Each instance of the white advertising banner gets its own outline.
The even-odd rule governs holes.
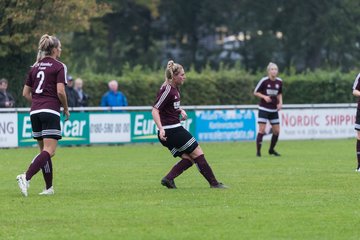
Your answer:
[[[17,113],[1,113],[0,116],[0,147],[17,147],[18,145],[18,122]]]
[[[89,118],[90,126],[90,143],[123,143],[131,141],[131,127],[130,123],[131,119],[130,114],[117,114],[90,114]]]
[[[335,108],[331,109],[284,109],[279,112],[280,124],[280,139],[326,139],[345,138],[356,137],[356,132],[354,126],[356,118],[356,108]]]

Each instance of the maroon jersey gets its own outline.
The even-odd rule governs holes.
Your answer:
[[[32,88],[32,102],[30,114],[41,112],[48,112],[60,115],[60,111],[61,103],[58,97],[57,92],[57,83],[62,83],[67,84],[66,76],[67,74],[67,69],[66,65],[59,61],[53,58],[49,57],[45,57],[40,61],[33,66],[28,74],[26,81],[26,85]]]
[[[170,85],[166,84],[161,87],[157,94],[157,98],[155,103],[153,107],[159,110],[160,117],[161,123],[164,127],[166,130],[166,126],[170,126],[172,127],[176,126],[180,126],[180,120],[179,116],[180,110],[180,94],[178,89],[173,87]]]
[[[276,80],[272,80],[268,77],[263,77],[258,83],[254,91],[254,93],[259,92],[262,94],[270,97],[272,101],[268,103],[263,99],[261,99],[259,105],[259,109],[262,110],[269,112],[275,112],[277,111],[277,107],[278,101],[277,96],[282,93],[282,80],[279,78],[274,79]]]
[[[360,72],[355,79],[353,86],[353,90],[359,90],[360,92]],[[358,98],[358,104],[357,108],[360,109],[360,98]]]

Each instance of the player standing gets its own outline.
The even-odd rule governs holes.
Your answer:
[[[25,85],[23,89],[23,95],[31,104],[30,116],[32,127],[32,132],[33,136],[37,141],[41,152],[33,159],[26,173],[17,176],[18,184],[23,195],[27,197],[30,180],[41,168],[46,185],[45,189],[39,195],[49,195],[54,194],[54,189],[52,184],[53,174],[51,157],[54,156],[58,140],[61,139],[60,116],[60,107],[63,106],[65,115],[67,121],[70,115],[68,108],[65,90],[67,68],[65,64],[57,60],[61,54],[61,43],[56,37],[45,34],[41,38],[39,42],[37,59],[35,63],[28,74]]]
[[[261,149],[263,137],[265,134],[265,128],[268,120],[272,126],[272,135],[271,142],[269,150],[269,155],[280,156],[280,154],[274,150],[276,144],[278,140],[280,130],[279,123],[279,116],[278,112],[282,107],[282,80],[277,77],[278,73],[278,66],[274,63],[270,62],[267,67],[268,76],[262,78],[258,83],[254,91],[254,95],[261,99],[259,104],[258,119],[258,134],[256,140],[257,152],[256,154],[259,158],[261,155]]]
[[[169,188],[177,188],[173,179],[189,168],[195,163],[201,173],[209,183],[211,188],[226,188],[228,187],[218,182],[214,175],[212,170],[205,158],[202,150],[195,139],[180,123],[180,115],[182,120],[186,120],[187,116],[186,112],[180,108],[180,95],[179,88],[184,82],[186,78],[183,67],[179,64],[175,63],[172,60],[168,62],[165,74],[165,81],[161,87],[157,95],[157,98],[152,110],[152,116],[159,130],[158,133],[158,137],[163,146],[167,147],[174,157],[180,156],[181,160],[176,164],[173,167],[167,175],[161,180],[161,184]]]
[[[356,169],[357,172],[360,172],[360,98],[358,100],[358,102],[356,116],[355,129],[357,132],[357,138],[356,149],[358,165]],[[353,95],[357,97],[359,97],[360,97],[360,73],[359,73],[355,79],[353,86]]]

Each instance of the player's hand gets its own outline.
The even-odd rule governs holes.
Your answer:
[[[65,117],[65,121],[69,120],[70,114],[69,110],[65,110],[64,109],[63,114]]]
[[[184,111],[186,110],[181,109],[180,115],[181,113],[181,119],[179,120],[184,121],[188,118],[188,117],[186,112]]]
[[[268,96],[264,96],[263,99],[268,103],[269,103],[273,100]]]
[[[167,139],[167,137],[165,135],[165,130],[164,129],[160,129],[159,132],[159,136],[161,140],[166,141]]]
[[[278,111],[282,109],[282,104],[279,103],[277,106],[277,109]]]

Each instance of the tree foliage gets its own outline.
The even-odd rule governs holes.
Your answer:
[[[278,63],[281,71],[289,73],[315,71],[319,68],[326,69],[339,69],[344,72],[352,71],[360,62],[360,38],[358,34],[360,27],[357,23],[360,19],[360,2],[355,0],[324,0],[312,1],[278,0],[267,1],[263,0],[196,0],[116,0],[0,0],[0,77],[5,77],[13,81],[10,85],[13,90],[21,88],[27,67],[33,63],[39,38],[44,33],[54,34],[60,37],[63,44],[62,58],[73,75],[91,72],[121,76],[127,63],[131,68],[140,65],[145,69],[157,70],[171,58],[187,67],[200,71],[209,66],[213,69],[220,69],[224,66],[244,69],[251,73],[262,71],[270,60]],[[232,39],[229,46],[225,39]]]
[[[58,36],[63,43],[71,43],[71,33],[75,31],[86,31],[90,26],[90,19],[100,17],[111,9],[105,4],[99,4],[94,0],[1,0],[0,5],[0,76],[8,78],[10,88],[15,94],[18,100],[17,102],[21,104],[22,100],[20,96],[22,87],[27,69],[34,62],[36,55],[38,42],[41,36],[46,33]],[[63,53],[66,59],[66,49]]]
[[[67,34],[76,31],[81,31],[89,29],[90,24],[89,20],[102,15],[110,9],[104,4],[97,4],[95,0],[7,0],[0,1],[0,56],[6,56],[10,54],[26,52],[33,52],[36,47],[38,41],[42,35],[46,33],[51,34]]]

